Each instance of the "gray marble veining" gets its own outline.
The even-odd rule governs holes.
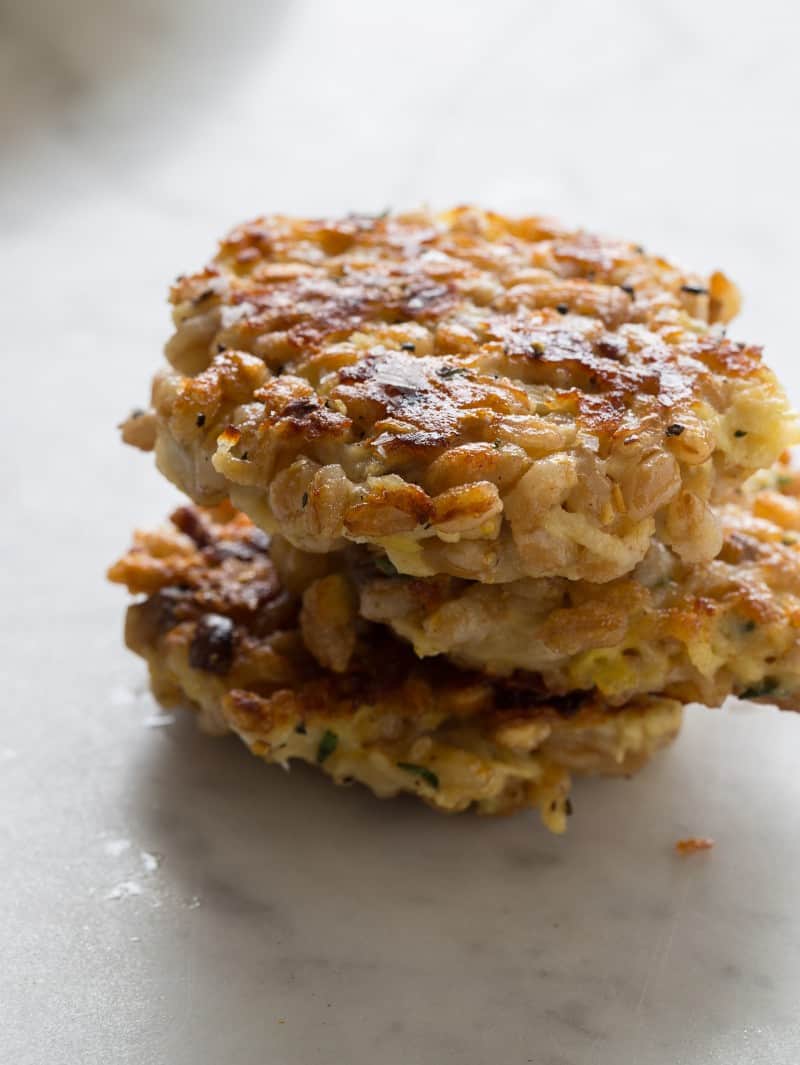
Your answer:
[[[798,89],[790,9],[769,0],[755,11],[720,3],[591,4],[365,3],[184,3],[0,1],[0,221],[3,322],[4,520],[2,524],[4,725],[0,743],[0,929],[0,1060],[22,1065],[113,1062],[117,1065],[489,1065],[794,1065],[800,1059],[797,811],[800,717],[736,705],[715,713],[692,710],[679,745],[634,781],[582,783],[568,837],[549,838],[531,816],[504,821],[437,817],[409,802],[381,804],[358,790],[334,790],[311,771],[265,769],[233,740],[210,741],[183,716],[156,720],[141,666],[121,648],[122,594],[102,583],[103,570],[136,525],[157,521],[177,498],[144,458],[119,447],[113,424],[142,399],[168,325],[163,296],[172,274],[203,259],[216,235],[234,220],[267,208],[306,211],[473,198],[503,208],[547,211],[638,237],[702,267],[726,266],[749,296],[740,332],[766,341],[771,360],[800,400],[794,350],[793,257],[800,231],[795,195]],[[714,836],[713,852],[680,860],[671,844],[687,833]]]

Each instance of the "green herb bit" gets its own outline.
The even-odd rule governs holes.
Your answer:
[[[321,765],[333,754],[338,745],[338,734],[326,729],[320,741],[317,752],[317,763]]]
[[[777,485],[779,489],[783,490],[787,489],[792,486],[793,481],[793,477],[782,475],[777,478]]]
[[[777,692],[779,685],[777,680],[773,678],[766,678],[763,682],[748,688],[739,694],[739,698],[744,699],[754,699],[773,694]]]
[[[301,505],[304,510],[308,504],[309,498],[308,492],[304,492],[301,499]]]
[[[439,778],[435,773],[426,767],[411,763],[401,762],[397,764],[400,769],[413,774],[425,781],[431,788],[437,789],[439,786]]]

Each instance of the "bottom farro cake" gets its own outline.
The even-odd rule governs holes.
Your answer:
[[[148,661],[154,695],[165,704],[186,704],[199,711],[201,724],[212,732],[235,731],[258,757],[285,765],[294,757],[317,765],[338,783],[362,782],[381,798],[408,791],[442,811],[457,812],[472,806],[485,815],[537,807],[550,830],[561,832],[571,811],[569,792],[572,774],[630,775],[678,734],[682,713],[681,701],[645,694],[618,708],[589,692],[553,697],[530,675],[495,678],[459,669],[443,659],[417,660],[410,646],[381,625],[360,634],[346,673],[321,667],[305,647],[299,621],[300,601],[282,586],[268,553],[268,539],[246,519],[225,507],[206,510],[186,506],[161,530],[136,534],[133,548],[110,570],[110,578],[144,597],[127,610],[126,644]]]

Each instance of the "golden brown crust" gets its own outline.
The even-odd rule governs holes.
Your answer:
[[[186,702],[200,710],[206,728],[236,731],[259,757],[282,763],[296,757],[320,766],[338,782],[361,781],[382,797],[409,791],[439,810],[455,812],[473,805],[484,814],[506,813],[525,807],[537,807],[549,828],[561,832],[572,809],[568,798],[570,774],[631,774],[677,734],[681,720],[681,704],[658,697],[637,700],[622,709],[612,709],[590,694],[552,698],[525,678],[492,681],[441,662],[422,663],[386,630],[373,629],[368,642],[360,642],[348,673],[337,673],[320,667],[305,649],[298,624],[298,603],[282,591],[257,530],[238,517],[183,507],[161,531],[137,534],[133,548],[110,570],[110,578],[148,596],[129,608],[126,626],[127,644],[149,662],[154,693],[165,703]]]
[[[216,502],[227,494],[259,524],[308,550],[327,551],[347,540],[379,544],[401,571],[420,576],[444,573],[493,583],[549,575],[605,581],[628,572],[644,556],[658,518],[661,534],[690,561],[713,557],[720,540],[708,503],[753,470],[772,462],[793,437],[784,397],[757,348],[732,343],[711,325],[736,312],[736,292],[720,273],[705,281],[625,243],[567,230],[541,218],[514,219],[463,207],[445,214],[323,220],[264,218],[233,231],[207,269],[178,281],[172,292],[177,330],[166,351],[177,372],[160,376],[154,388],[159,466],[198,502]]]
[[[603,586],[553,579],[494,588],[443,578],[420,580],[382,576],[369,555],[329,557],[323,570],[309,557],[279,549],[275,556],[281,581],[268,554],[268,539],[243,516],[223,507],[211,512],[188,506],[175,512],[172,528],[137,535],[134,548],[110,572],[110,578],[152,598],[130,615],[173,625],[211,613],[229,617],[248,636],[272,633],[276,625],[291,636],[292,653],[302,646],[296,677],[315,677],[320,665],[343,676],[342,684],[369,683],[372,699],[385,679],[407,674],[448,689],[468,684],[497,707],[525,696],[532,703],[596,690],[606,705],[620,705],[648,693],[718,706],[731,693],[796,709],[800,687],[800,535],[800,478],[787,466],[778,466],[724,510],[725,540],[720,558],[701,566],[687,566],[659,546],[633,576]]]
[[[721,507],[724,541],[718,560],[688,566],[657,542],[633,575],[602,585],[558,579],[521,581],[496,587],[445,577],[415,579],[386,573],[385,560],[359,547],[327,558],[326,576],[316,567],[316,556],[303,555],[276,539],[272,552],[280,573],[299,591],[305,586],[303,632],[308,647],[325,646],[326,663],[344,671],[354,650],[354,620],[343,622],[342,608],[316,593],[317,587],[340,588],[339,597],[349,603],[357,593],[360,617],[387,626],[411,643],[418,657],[446,655],[457,665],[503,677],[521,670],[537,676],[546,691],[553,693],[597,689],[608,702],[620,704],[644,692],[659,692],[678,699],[718,705],[729,694],[759,695],[794,708],[800,699],[800,505],[797,476],[788,466],[779,466],[740,493],[738,501]]]

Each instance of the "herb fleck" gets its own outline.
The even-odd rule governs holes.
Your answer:
[[[566,315],[569,311],[569,306],[565,303],[558,303],[555,308],[558,313],[562,315]]]
[[[204,413],[199,413],[196,418],[196,427],[200,427],[204,426],[206,418]]]
[[[627,284],[621,284],[620,288],[625,292],[633,299],[635,295],[635,290],[633,285]]]
[[[435,773],[426,767],[411,763],[399,762],[398,767],[421,778],[426,784],[435,789],[439,787],[439,778]]]
[[[400,345],[401,350],[411,352],[415,352],[416,348],[415,344],[410,342],[405,342]]]
[[[296,726],[294,730],[296,734],[305,735],[307,731],[305,724],[301,722]]]
[[[304,492],[301,499],[301,505],[304,510],[308,504],[309,498],[308,492]]]
[[[437,372],[438,376],[443,379],[448,379],[458,375],[467,375],[469,371],[465,367],[449,366],[449,365],[440,368]]]
[[[737,438],[741,438],[747,436],[747,431],[740,429],[734,430],[734,436]]]
[[[317,752],[317,763],[322,764],[331,756],[338,746],[338,734],[326,729],[320,741]]]
[[[678,423],[674,423],[666,427],[666,435],[670,437],[676,437],[682,435],[686,427]]]
[[[779,687],[777,679],[771,678],[765,678],[763,682],[752,686],[741,692],[739,696],[742,699],[753,699],[758,698],[775,693]]]

